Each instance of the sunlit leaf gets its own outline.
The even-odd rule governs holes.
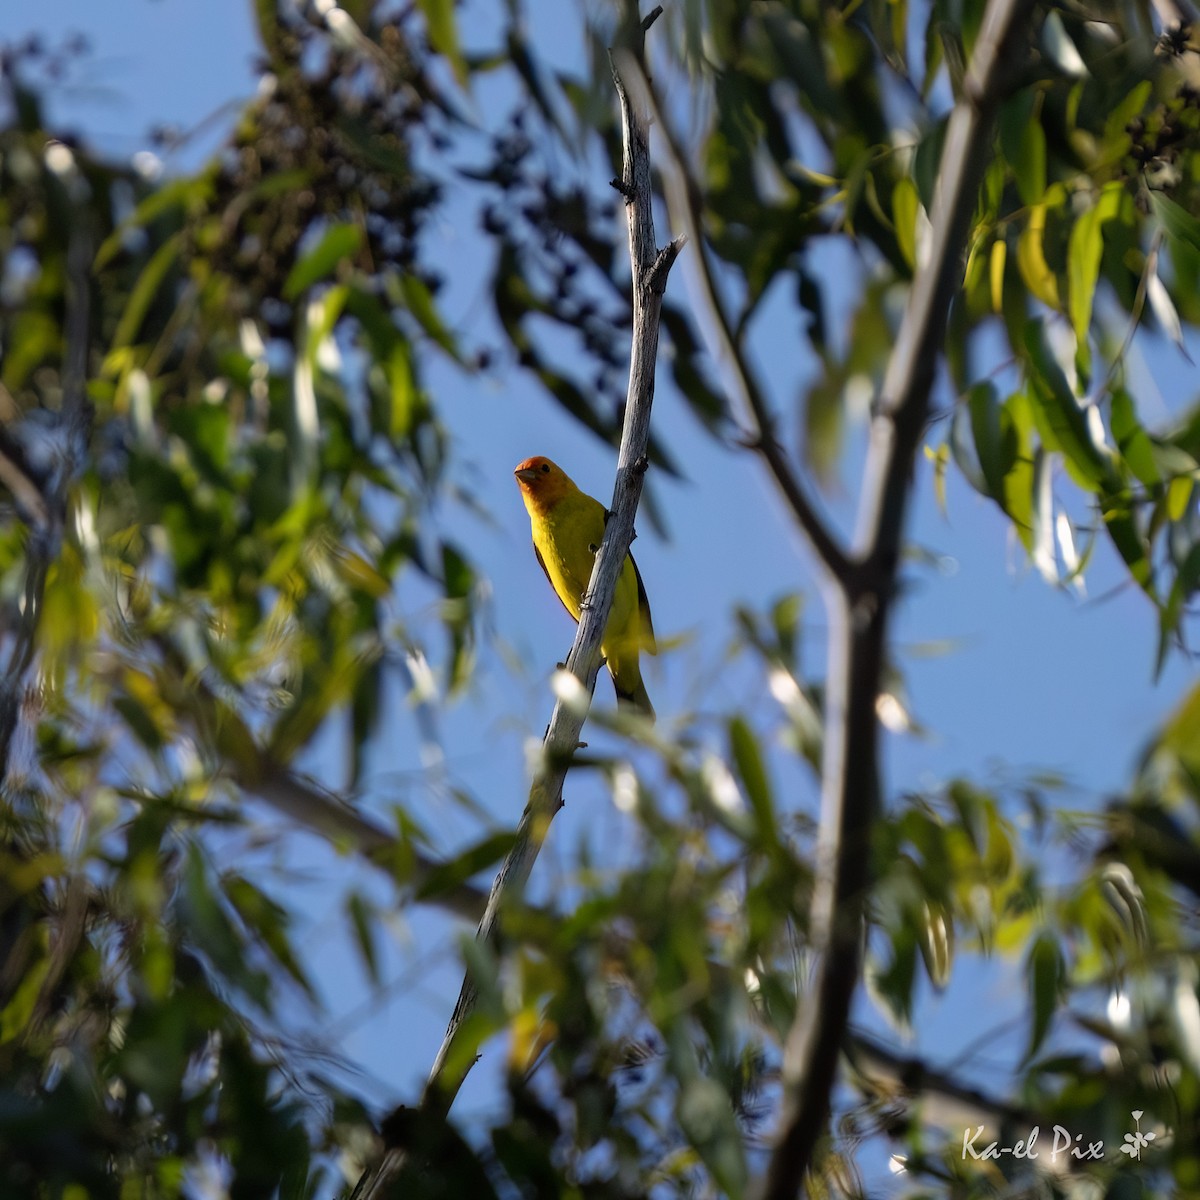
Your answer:
[[[1062,368],[1049,349],[1040,322],[1030,322],[1025,329],[1025,343],[1031,374],[1033,409],[1043,440],[1049,448],[1061,451],[1076,478],[1085,486],[1097,488],[1111,476],[1111,466],[1096,447],[1083,410],[1078,403]]]
[[[1113,389],[1111,403],[1111,430],[1121,456],[1138,480],[1150,488],[1160,482],[1161,476],[1153,451],[1153,446],[1147,433],[1138,421],[1132,397],[1123,389]]]
[[[1017,265],[1022,278],[1032,294],[1053,310],[1061,307],[1056,276],[1046,260],[1044,248],[1047,208],[1044,202],[1031,206],[1025,226],[1018,238],[1017,253]]]
[[[994,312],[999,313],[1003,312],[1004,283],[1005,269],[1007,258],[1007,245],[1002,239],[997,239],[992,245],[989,258],[989,283],[992,307]]]
[[[921,206],[916,187],[910,178],[903,177],[894,186],[892,195],[893,217],[898,245],[905,260],[911,269],[915,269],[917,264],[917,253],[916,238],[918,217]]]
[[[363,240],[363,230],[357,225],[346,223],[331,225],[321,236],[317,243],[296,261],[284,284],[284,296],[289,299],[295,299],[315,284],[330,276],[343,261],[353,259],[361,247]]]
[[[453,69],[460,86],[467,87],[468,73],[459,42],[454,0],[418,0],[420,8],[426,19],[431,43],[436,51],[446,57]]]

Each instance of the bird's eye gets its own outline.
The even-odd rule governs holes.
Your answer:
[[[544,463],[541,467],[541,471],[544,473],[549,473],[550,469],[549,464]]]

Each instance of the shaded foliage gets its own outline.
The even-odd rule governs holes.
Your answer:
[[[449,440],[424,380],[435,356],[471,372],[486,365],[440,315],[429,228],[451,185],[477,202],[502,357],[602,440],[619,436],[629,295],[611,175],[619,151],[604,56],[613,24],[589,27],[587,72],[542,59],[513,2],[494,54],[464,52],[450,0],[401,9],[361,0],[338,9],[358,31],[258,2],[264,85],[210,165],[175,178],[108,161],[46,128],[29,47],[4,54],[0,169],[0,649],[5,657],[0,874],[0,1183],[12,1196],[177,1196],[205,1170],[227,1176],[230,1196],[331,1195],[381,1144],[336,1070],[283,1036],[282,1008],[319,1002],[287,905],[248,869],[226,867],[221,849],[252,822],[245,805],[330,735],[353,782],[370,741],[398,717],[384,706],[385,684],[425,667],[442,695],[470,685],[480,633],[480,588],[469,550],[442,538],[430,513],[448,497]],[[469,1055],[507,1034],[507,1111],[485,1132],[409,1109],[389,1120],[381,1139],[414,1151],[396,1195],[742,1195],[769,1145],[782,1041],[806,990],[812,830],[796,805],[821,762],[822,686],[799,656],[804,609],[791,597],[737,614],[734,651],[779,705],[684,725],[676,737],[589,758],[637,838],[621,869],[581,859],[571,908],[510,913],[503,954],[470,953],[482,1001],[458,1053]],[[1200,409],[1181,403],[1159,429],[1140,410],[1128,350],[1146,324],[1184,351],[1200,317],[1196,51],[1136,4],[1045,6],[1029,29],[1030,65],[1003,110],[945,347],[945,408],[925,447],[937,479],[953,468],[992,502],[1048,582],[1073,583],[1107,542],[1159,626],[1160,658],[1183,648],[1200,575]],[[1159,1139],[1138,1168],[1114,1152],[1069,1174],[1031,1176],[1029,1164],[968,1160],[936,1106],[963,1099],[937,1072],[887,1062],[858,1039],[814,1187],[854,1191],[860,1156],[896,1151],[920,1185],[947,1195],[1200,1187],[1195,899],[1200,875],[1200,693],[1191,694],[1103,810],[1074,812],[1048,783],[991,787],[964,778],[891,802],[875,834],[867,980],[873,1010],[898,1028],[971,957],[1017,962],[1025,988],[1019,1050],[1003,1086],[972,1078],[997,1139],[1038,1119],[1120,1144],[1134,1110]],[[753,362],[785,319],[777,436],[819,480],[851,473],[854,409],[877,394],[931,206],[947,112],[979,28],[979,3],[708,2],[677,5],[653,51],[661,111],[738,350]],[[673,299],[664,310],[666,372],[705,429],[733,448],[743,431],[705,337],[712,316]],[[63,471],[73,305],[86,308],[87,455],[68,472],[69,505],[49,537],[36,510]],[[373,863],[407,900],[427,831],[402,806]],[[510,79],[517,115],[476,130],[460,89],[496,70]],[[418,887],[418,900],[450,893],[505,852],[501,835],[485,837]],[[374,980],[381,914],[355,892],[346,925]],[[438,603],[426,622],[398,617],[395,590],[413,581]],[[89,242],[85,303],[73,298],[72,251]],[[829,285],[831,264],[848,263],[855,287]],[[677,470],[661,428],[653,457]]]

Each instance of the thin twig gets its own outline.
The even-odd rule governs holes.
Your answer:
[[[780,1120],[763,1190],[766,1200],[794,1200],[827,1123],[836,1071],[861,967],[864,904],[870,884],[870,834],[880,804],[879,753],[876,705],[886,654],[887,625],[895,589],[914,460],[925,427],[930,393],[942,350],[950,301],[960,284],[965,241],[991,143],[994,114],[1016,62],[1033,0],[991,0],[948,126],[931,216],[933,232],[928,260],[917,270],[874,418],[861,499],[855,558],[862,564],[860,586],[841,595],[832,606],[821,807],[811,930],[821,960],[813,989],[800,1006],[785,1043]]]
[[[36,473],[28,466],[22,446],[9,432],[4,425],[0,423],[0,484],[7,488],[15,502],[18,516],[34,529],[44,528],[49,523],[49,512]]]
[[[337,845],[343,845],[392,874],[399,865],[407,871],[404,882],[418,900],[470,921],[478,921],[486,907],[486,894],[469,883],[459,883],[435,894],[421,895],[424,885],[444,864],[405,841],[349,800],[302,776],[257,746],[252,753],[222,755],[222,770],[243,793],[253,796],[291,821]],[[217,698],[208,682],[191,672],[176,645],[166,636],[155,636],[153,644],[163,658],[164,670],[157,680],[177,714],[189,717],[198,739],[204,744],[221,723]]]
[[[695,270],[701,299],[708,316],[708,327],[717,345],[717,359],[728,368],[736,390],[742,415],[751,432],[742,439],[743,444],[761,454],[819,562],[837,582],[848,587],[856,570],[823,516],[819,512],[775,435],[776,419],[753,366],[745,352],[717,288],[707,245],[701,236],[690,175],[670,123],[660,109],[648,80],[640,69],[633,79],[640,94],[644,96],[667,154],[663,174],[667,203],[672,222],[696,245]]]
[[[904,1104],[907,1111],[916,1102],[921,1103],[921,1120],[944,1129],[960,1131],[973,1124],[1008,1124],[1029,1129],[1045,1119],[1034,1111],[989,1094],[958,1079],[950,1070],[931,1066],[921,1058],[899,1055],[873,1037],[860,1031],[848,1030],[846,1038],[847,1056],[860,1091],[868,1095],[885,1095]]]
[[[390,831],[335,795],[264,758],[253,776],[247,775],[237,781],[241,787],[293,821],[336,842],[343,841],[385,870],[391,870],[394,864],[402,864],[406,872],[404,882],[418,900],[469,921],[478,921],[485,910],[487,898],[484,892],[469,883],[463,882],[428,895],[422,895],[422,887],[443,866],[439,860],[400,840]]]
[[[647,112],[632,102],[625,82],[638,67],[642,37],[655,13],[631,29],[625,44],[609,54],[621,111],[624,157],[620,191],[625,198],[632,270],[633,337],[627,400],[611,512],[596,559],[573,645],[565,664],[566,678],[544,739],[541,770],[533,782],[514,844],[497,874],[476,939],[485,946],[495,945],[502,910],[520,898],[554,816],[561,807],[564,780],[579,739],[601,661],[600,647],[616,587],[634,532],[634,522],[642,488],[649,437],[662,294],[667,275],[686,238],[679,237],[660,250],[654,237]],[[454,1055],[462,1026],[475,1010],[479,993],[469,970],[421,1099],[422,1111],[438,1114],[448,1111],[472,1063]],[[391,1147],[376,1168],[363,1174],[352,1200],[376,1200],[405,1165],[405,1149]]]

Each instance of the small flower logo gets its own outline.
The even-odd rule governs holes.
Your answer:
[[[1142,1149],[1147,1149],[1157,1135],[1153,1132],[1142,1133],[1140,1129],[1140,1119],[1143,1114],[1143,1110],[1134,1110],[1130,1113],[1135,1122],[1136,1132],[1124,1134],[1124,1144],[1121,1145],[1120,1150],[1129,1156],[1132,1161],[1140,1161]]]

